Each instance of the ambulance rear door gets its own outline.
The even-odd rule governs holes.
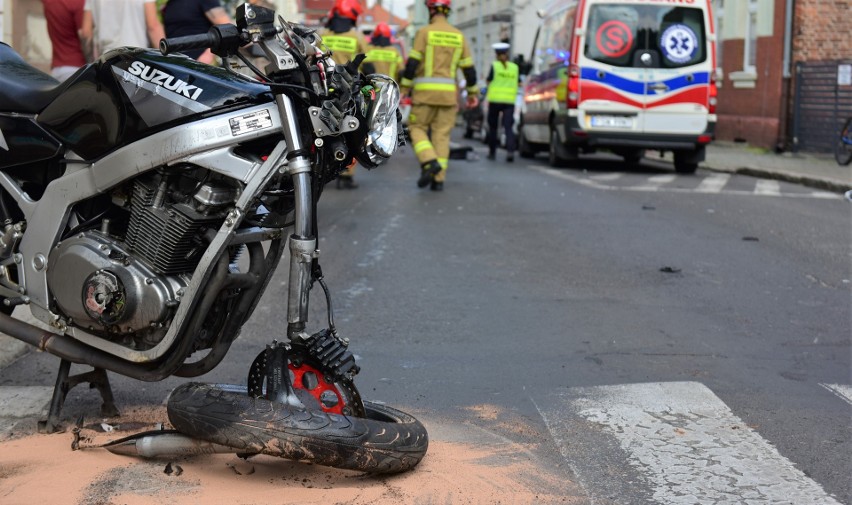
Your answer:
[[[585,19],[583,53],[579,59],[581,124],[589,131],[601,131],[657,134],[700,134],[706,130],[708,118],[709,85],[713,67],[712,44],[708,35],[709,10],[697,0],[693,3],[678,3],[650,0],[590,0]]]

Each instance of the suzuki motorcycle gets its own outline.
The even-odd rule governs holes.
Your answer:
[[[181,433],[248,453],[262,453],[337,467],[379,473],[400,472],[414,467],[425,454],[429,440],[424,426],[412,416],[379,403],[362,400],[353,380],[360,368],[334,325],[331,301],[318,260],[316,207],[323,188],[355,159],[368,168],[382,164],[404,140],[398,124],[399,88],[389,76],[359,74],[360,57],[346,65],[335,65],[317,33],[284,20],[270,10],[243,3],[237,8],[234,25],[216,25],[207,34],[161,40],[160,51],[128,47],[108,52],[61,84],[24,62],[7,44],[0,46],[0,331],[62,358],[48,417],[40,426],[41,431],[55,431],[67,390],[85,382],[102,392],[102,415],[117,415],[106,370],[144,381],[204,375],[219,364],[256,306],[286,248],[290,253],[286,340],[269,343],[250,367],[245,387],[188,383],[173,391],[168,402],[169,421]],[[323,288],[328,308],[328,328],[311,332],[308,323],[309,293],[316,284]],[[224,60],[223,68],[204,65],[178,53],[191,48],[209,48]],[[261,71],[238,50],[250,44],[261,49],[270,63]],[[26,305],[50,332],[11,317],[17,305]],[[69,377],[71,363],[90,365],[93,371]],[[256,76],[251,78],[232,69],[240,59]]]

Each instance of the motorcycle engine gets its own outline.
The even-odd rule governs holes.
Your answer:
[[[237,190],[223,183],[207,182],[184,175],[165,175],[160,173],[135,180],[128,205],[130,215],[126,230],[112,230],[108,221],[99,228],[76,234],[58,244],[49,257],[48,285],[61,312],[70,319],[69,323],[137,349],[147,349],[157,344],[165,335],[170,321],[193,272],[206,248],[205,233],[220,226],[237,195]]]

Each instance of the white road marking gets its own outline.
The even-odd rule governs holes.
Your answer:
[[[756,181],[754,192],[755,194],[762,195],[776,196],[780,195],[780,183],[775,180],[770,180],[760,179]]]
[[[648,177],[645,183],[635,186],[634,187],[636,191],[659,191],[661,187],[674,181],[678,177],[673,174],[668,174],[666,175],[660,175]]]
[[[367,253],[366,257],[356,265],[359,267],[370,267],[375,265],[382,260],[385,252],[388,248],[388,237],[392,231],[400,226],[400,222],[403,217],[401,214],[396,214],[388,221],[382,230],[372,241],[372,247]]]
[[[625,174],[621,172],[615,172],[613,173],[599,174],[591,176],[588,178],[598,181],[613,181],[619,179]]]
[[[703,193],[719,193],[728,182],[730,178],[730,174],[722,173],[718,173],[705,177],[695,189],[696,192]]]
[[[526,168],[557,178],[573,182],[584,186],[602,190],[617,191],[623,191],[685,193],[706,193],[695,188],[686,188],[671,186],[662,186],[661,184],[628,186],[607,185],[605,180],[596,180],[591,177],[583,177],[574,175],[567,171],[554,169],[539,165],[529,164]],[[765,181],[771,183],[766,186],[766,191],[758,192],[757,187],[762,180],[759,180],[754,191],[725,189],[719,191],[718,194],[733,195],[748,195],[777,196],[791,198],[842,199],[843,195],[823,191],[795,193],[781,193],[780,190],[772,191],[769,186],[780,188],[780,184],[775,181]]]
[[[852,386],[846,385],[834,384],[830,384],[820,383],[821,386],[827,389],[842,399],[849,404],[852,405]]]
[[[806,504],[839,505],[838,501],[826,493],[819,484],[808,477],[740,419],[704,385],[694,382],[674,382],[609,386],[572,389],[560,394],[568,411],[590,423],[589,430],[600,430],[614,438],[626,455],[630,466],[645,476],[656,503],[668,505],[739,504]],[[565,411],[543,412],[539,410],[566,460],[570,457],[573,440],[563,437],[558,428]]]

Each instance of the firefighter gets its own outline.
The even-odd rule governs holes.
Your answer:
[[[505,131],[506,138],[507,162],[513,162],[515,147],[515,137],[513,129],[515,104],[519,86],[519,68],[516,63],[509,61],[509,54],[510,44],[503,42],[492,44],[497,59],[493,62],[489,75],[486,80],[488,84],[486,96],[488,103],[488,110],[487,114],[488,128],[489,160],[494,160],[499,142],[498,116],[502,115],[502,125]]]
[[[478,103],[476,74],[469,46],[461,32],[446,21],[451,8],[451,0],[424,0],[430,14],[430,24],[418,30],[400,82],[402,93],[412,92],[412,107],[409,119],[411,137],[415,153],[421,165],[421,172],[417,182],[417,187],[424,188],[429,185],[434,192],[443,190],[449,154],[450,132],[455,123],[457,108],[457,70],[461,68],[468,85],[467,107],[475,107]]]
[[[368,47],[366,55],[365,63],[372,63],[376,73],[387,75],[396,80],[398,80],[403,60],[399,50],[392,44],[391,39],[392,35],[390,26],[386,23],[382,22],[377,25],[371,35],[370,45]]]
[[[366,47],[362,34],[355,28],[358,18],[363,11],[361,4],[356,0],[336,0],[329,14],[325,30],[321,34],[323,42],[332,52],[331,56],[335,63],[343,65],[354,59],[357,54],[365,53]],[[338,188],[355,189],[359,185],[354,181],[355,161],[340,174],[338,181]]]

